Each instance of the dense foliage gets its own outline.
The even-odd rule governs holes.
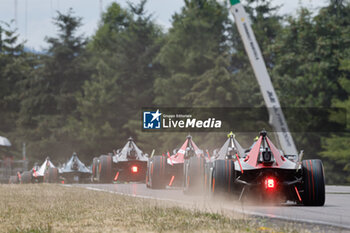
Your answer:
[[[138,4],[130,4],[125,8],[114,2],[102,15],[97,31],[90,39],[79,34],[81,19],[70,10],[66,13],[58,13],[54,20],[58,35],[46,39],[49,47],[44,51],[34,53],[25,49],[25,43],[18,43],[18,34],[11,23],[0,23],[0,134],[10,138],[13,143],[12,153],[19,158],[22,143],[26,141],[28,156],[32,162],[49,155],[55,161],[63,162],[74,150],[88,163],[97,155],[111,151],[122,146],[128,136],[133,136],[145,152],[150,153],[153,147],[160,153],[170,150],[184,139],[185,134],[141,133],[141,107],[159,106],[174,107],[264,107],[260,91],[247,57],[240,37],[228,11],[228,5],[212,0],[185,0],[185,6],[172,16],[172,27],[168,30],[163,29],[145,9],[148,0],[143,0]],[[278,7],[271,7],[271,0],[248,0],[244,2],[274,84],[283,106],[294,107],[340,107],[350,112],[350,3],[343,0],[329,0],[328,6],[315,11],[301,7],[295,16],[284,16],[279,14]],[[333,132],[301,134],[295,135],[297,146],[306,150],[305,158],[323,158],[328,176],[328,183],[350,183],[350,124],[347,120],[346,131],[338,133]],[[203,149],[219,147],[226,134],[200,134],[196,141]],[[340,119],[336,114],[331,114],[328,119],[336,122]],[[248,146],[252,139],[248,140],[243,145]]]

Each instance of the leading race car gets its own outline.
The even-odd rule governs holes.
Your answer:
[[[242,151],[232,137],[224,145],[221,149],[218,156],[206,170],[207,182],[207,190],[214,196],[219,193],[233,193],[237,195],[240,200],[248,196],[253,196],[256,201],[258,199],[264,202],[278,202],[292,201],[296,203],[311,206],[322,206],[325,202],[325,183],[323,166],[321,160],[315,160],[293,161],[281,153],[268,137],[266,131],[261,131],[259,138],[251,149],[247,154],[242,155]]]
[[[259,85],[261,93],[269,114],[269,121],[273,128],[277,137],[282,150],[278,150],[268,137],[266,131],[261,132],[259,138],[248,153],[243,158],[239,157],[235,159],[218,159],[214,161],[211,169],[207,169],[209,178],[209,190],[213,194],[221,190],[225,190],[225,192],[237,192],[241,200],[245,193],[249,194],[253,194],[264,200],[276,200],[280,198],[283,200],[289,200],[306,205],[312,205],[319,206],[324,205],[325,199],[325,185],[323,167],[321,160],[306,160],[302,161],[303,150],[299,154],[290,131],[275,90],[270,77],[262,54],[249,21],[249,16],[246,12],[244,7],[239,0],[230,0],[230,11],[235,19],[236,25]]]
[[[196,177],[204,177],[204,170],[205,160],[204,156],[203,151],[199,149],[192,139],[192,138],[189,134],[185,141],[179,150],[174,150],[174,154],[172,156],[168,151],[167,156],[162,155],[154,156],[149,159],[147,172],[146,183],[147,187],[155,189],[163,189],[167,186],[172,186],[183,187],[185,192],[189,192],[191,188],[196,189],[204,179],[198,178]]]
[[[130,137],[124,147],[114,152],[114,157],[111,152],[109,155],[102,155],[98,158],[93,158],[92,175],[92,180],[102,183],[110,183],[114,181],[139,182],[143,182],[145,181],[147,165],[148,155],[143,153],[137,146],[132,138]]]

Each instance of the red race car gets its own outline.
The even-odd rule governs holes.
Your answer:
[[[154,156],[149,159],[147,172],[146,183],[147,187],[155,189],[163,189],[167,186],[172,186],[183,187],[185,192],[189,191],[193,187],[197,186],[201,182],[205,179],[197,179],[198,176],[204,177],[205,158],[203,153],[193,141],[191,136],[189,135],[179,150],[178,150],[172,156],[168,151],[167,155],[160,155]],[[198,175],[197,171],[202,171]]]
[[[243,154],[233,137],[228,140],[220,150],[221,154],[218,157],[207,164],[206,175],[207,190],[214,196],[219,193],[232,193],[237,195],[240,200],[248,196],[253,196],[255,200],[260,200],[264,202],[282,202],[291,201],[300,204],[311,206],[323,206],[325,202],[325,182],[323,165],[320,160],[312,160],[294,161],[293,159],[283,155],[276,147],[268,137],[266,131],[262,131],[258,139],[247,153]]]
[[[92,174],[92,180],[101,183],[110,183],[119,181],[134,182],[145,182],[146,171],[147,167],[148,156],[141,151],[137,146],[132,138],[130,137],[125,145],[122,149],[117,150],[114,154],[104,155],[93,159]]]

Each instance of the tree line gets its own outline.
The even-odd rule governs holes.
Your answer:
[[[147,0],[143,0],[138,4],[130,4],[125,8],[114,1],[102,15],[97,29],[93,36],[86,37],[79,31],[83,20],[71,10],[64,13],[58,11],[53,23],[57,28],[57,36],[45,38],[48,48],[40,52],[29,51],[19,40],[19,35],[10,23],[0,23],[0,134],[10,138],[14,145],[12,153],[19,157],[22,143],[26,142],[28,156],[32,162],[40,160],[47,156],[61,162],[75,151],[87,162],[91,162],[93,157],[121,147],[129,136],[133,136],[144,151],[149,153],[153,148],[162,153],[183,141],[185,134],[141,133],[140,110],[144,107],[156,106],[171,107],[263,107],[264,103],[257,83],[237,29],[228,12],[229,6],[212,0],[186,0],[183,8],[172,16],[172,26],[167,31],[156,23],[152,15],[145,10]],[[350,3],[344,0],[329,0],[327,6],[315,11],[300,7],[294,16],[281,15],[276,7],[272,7],[271,0],[246,0],[244,3],[282,106],[292,107],[340,107],[350,111]],[[302,133],[294,135],[298,148],[305,149],[305,158],[322,158],[325,164],[328,183],[350,183],[350,124],[348,120],[344,132]],[[197,144],[216,149],[223,142],[225,134],[198,134]],[[331,114],[329,121],[340,121],[336,114]],[[245,147],[253,140],[242,136]]]

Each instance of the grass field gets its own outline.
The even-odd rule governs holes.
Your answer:
[[[290,223],[276,225],[259,220],[239,217],[230,217],[224,214],[190,209],[168,205],[164,203],[108,193],[75,188],[65,187],[60,185],[36,184],[34,185],[0,185],[0,232],[7,232],[300,232],[300,226]]]

